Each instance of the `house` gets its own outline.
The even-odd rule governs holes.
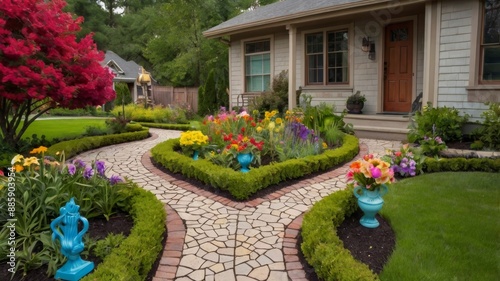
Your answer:
[[[345,118],[352,122],[359,136],[390,138],[403,138],[407,130],[412,103],[421,92],[423,105],[430,101],[435,106],[453,107],[471,115],[471,121],[480,120],[480,115],[487,107],[483,102],[500,100],[500,0],[402,0],[398,1],[376,0],[286,0],[245,12],[204,32],[206,38],[218,38],[229,45],[230,85],[231,104],[235,106],[243,95],[265,91],[273,77],[284,70],[288,70],[289,82],[289,109],[296,106],[295,92],[301,87],[303,93],[312,96],[313,103],[334,103],[338,112],[343,110],[348,96],[359,90],[367,99],[362,115],[349,115]]]
[[[114,83],[123,82],[127,84],[131,94],[132,94],[132,99],[134,103],[138,100],[144,99],[143,88],[141,84],[137,81],[139,76],[143,73],[143,68],[134,61],[127,61],[122,58],[114,52],[108,50],[105,54],[105,58],[101,65],[108,67],[115,75],[113,81]]]

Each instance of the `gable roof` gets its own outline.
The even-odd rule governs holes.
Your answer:
[[[105,58],[101,65],[109,67],[116,75],[113,81],[120,82],[135,82],[141,71],[141,66],[136,63],[137,62],[131,61],[127,61],[122,58],[115,53],[108,50],[105,54]]]
[[[298,18],[313,14],[317,14],[331,11],[334,9],[344,9],[363,4],[362,5],[379,2],[383,2],[385,1],[367,0],[286,0],[264,6],[258,7],[254,10],[245,12],[204,32],[204,35],[208,37],[216,37],[225,35],[232,30],[268,24],[272,22],[275,22]]]
[[[223,36],[230,35],[250,29],[267,28],[273,26],[281,26],[302,21],[312,20],[319,15],[324,14],[340,12],[350,10],[349,13],[357,13],[356,8],[374,5],[390,5],[396,5],[393,0],[286,0],[259,7],[254,10],[247,11],[222,23],[203,32],[204,37],[215,38]],[[406,4],[413,2],[426,2],[431,0],[409,0],[404,2]]]

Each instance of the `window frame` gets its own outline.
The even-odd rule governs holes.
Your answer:
[[[353,80],[354,78],[354,66],[353,61],[354,43],[353,24],[341,25],[318,29],[306,30],[302,31],[303,45],[302,43],[303,53],[303,60],[304,64],[303,69],[304,73],[303,77],[304,81],[303,82],[304,88],[325,88],[332,89],[330,88],[341,89],[352,89]],[[328,73],[329,69],[328,62],[328,33],[342,32],[346,31],[348,39],[347,42],[347,82],[328,82]],[[309,83],[309,55],[307,51],[307,41],[308,35],[317,34],[322,32],[323,38],[322,46],[323,45],[322,55],[323,59],[323,82],[315,83]]]
[[[264,92],[269,90],[270,85],[266,88],[261,91],[247,91],[247,57],[252,56],[267,54],[269,54],[269,80],[270,84],[272,80],[273,66],[273,38],[268,36],[264,37],[253,38],[242,41],[242,63],[243,69],[242,73],[243,81],[242,79],[243,85],[243,92],[248,93]],[[269,51],[264,51],[247,54],[246,49],[247,44],[262,42],[267,41],[269,42]],[[263,74],[260,76],[264,76],[267,74]],[[257,76],[255,75],[249,75],[252,76]]]
[[[479,23],[480,31],[478,38],[479,40],[478,45],[479,51],[478,80],[478,84],[487,85],[500,85],[500,79],[496,80],[483,80],[484,62],[485,49],[492,47],[500,49],[500,42],[496,43],[487,43],[489,44],[484,43],[484,35],[485,13],[486,8],[484,4],[484,0],[480,2],[480,7],[479,11],[480,13],[479,17],[480,19]]]

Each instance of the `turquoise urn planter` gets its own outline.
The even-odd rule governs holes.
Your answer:
[[[360,224],[365,227],[370,228],[375,228],[379,226],[379,223],[375,216],[381,209],[383,207],[384,201],[381,197],[386,194],[388,190],[387,185],[381,185],[379,189],[371,191],[363,187],[359,186],[355,187],[353,191],[354,195],[358,198],[358,205],[364,214],[360,220]]]
[[[249,171],[249,167],[253,159],[253,155],[250,153],[240,153],[237,155],[237,159],[239,163],[241,166],[241,172],[246,173]]]
[[[199,151],[198,150],[194,150],[193,155],[193,160],[198,160],[199,156]]]

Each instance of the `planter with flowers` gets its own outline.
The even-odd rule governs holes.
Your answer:
[[[208,136],[204,135],[201,131],[187,131],[181,133],[180,139],[180,143],[183,153],[192,156],[194,160],[198,160],[200,150],[205,146],[208,145]]]
[[[374,158],[373,155],[365,155],[363,159],[355,161],[350,165],[350,169],[347,174],[347,180],[354,182],[349,184],[352,185],[356,184],[353,190],[354,195],[358,198],[358,205],[365,215],[360,220],[360,224],[368,228],[375,228],[379,226],[379,223],[375,217],[375,216],[382,207],[384,202],[382,196],[386,194],[388,190],[387,186],[394,181],[394,173],[389,163],[377,158]]]
[[[356,93],[348,97],[347,101],[346,102],[346,108],[348,109],[348,113],[353,114],[361,114],[363,108],[366,101],[366,97],[363,95],[361,95],[360,91],[357,91]]]
[[[240,171],[244,173],[248,172],[250,165],[254,159],[254,155],[258,155],[262,150],[264,143],[264,141],[257,142],[254,138],[249,138],[239,133],[234,139],[233,134],[223,136],[224,141],[228,143],[225,148],[228,151],[235,155],[238,162],[241,167]]]

